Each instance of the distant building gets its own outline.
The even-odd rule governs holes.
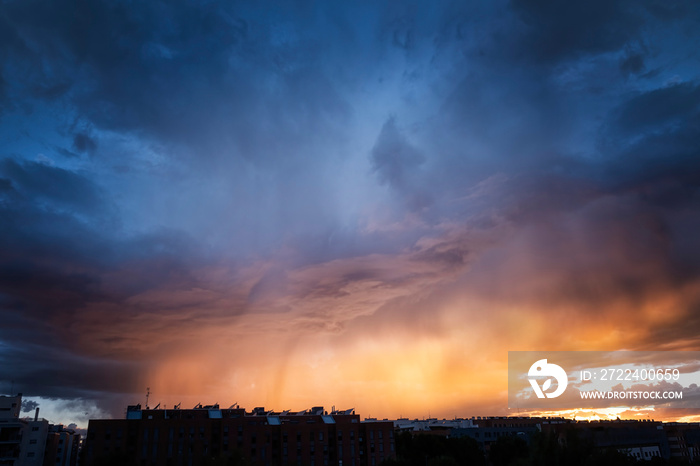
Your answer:
[[[389,421],[362,422],[353,410],[326,412],[321,406],[300,412],[275,412],[256,407],[250,412],[234,406],[222,410],[218,405],[204,406],[199,405],[192,409],[142,409],[140,405],[127,407],[126,419],[90,420],[85,448],[86,466],[119,461],[124,465],[171,466],[199,465],[218,458],[238,460],[245,464],[269,465],[342,466],[378,466],[384,459],[395,458],[393,422]]]
[[[560,446],[565,446],[573,433],[575,438],[586,442],[596,449],[614,449],[641,461],[650,461],[656,458],[673,459],[688,462],[697,461],[700,457],[700,423],[664,423],[651,420],[613,420],[579,421],[558,417],[474,417],[467,419],[398,419],[393,422],[397,432],[409,432],[413,435],[439,435],[452,438],[469,437],[475,440],[483,453],[487,456],[492,446],[502,437],[518,437],[529,443],[535,433],[554,436]]]
[[[422,433],[433,433],[441,435],[448,435],[453,429],[468,428],[474,427],[474,419],[454,419],[448,420],[444,419],[440,420],[436,418],[420,419],[415,419],[401,418],[393,421],[396,430],[402,432],[411,432],[415,434]]]
[[[565,434],[569,431],[577,431],[578,438],[588,441],[597,449],[614,449],[640,460],[651,460],[655,458],[670,459],[671,453],[668,437],[661,422],[650,420],[616,420],[584,421],[567,420],[562,424],[542,424],[542,432],[558,434],[560,443],[565,442]]]
[[[540,431],[540,427],[543,422],[549,422],[553,419],[541,418],[517,417],[482,417],[472,420],[473,425],[465,428],[457,428],[452,431],[450,437],[469,437],[474,439],[485,454],[488,454],[492,445],[496,443],[500,437],[510,436],[522,438],[528,444],[533,434]]]
[[[670,451],[671,458],[684,459],[691,462],[696,461],[700,458],[700,423],[664,423],[663,428],[666,434],[668,440]]]
[[[14,396],[0,396],[0,465],[5,466],[14,465],[19,465],[20,457],[20,449],[22,438],[23,425],[19,418],[21,407],[21,394]]]
[[[39,409],[37,408],[33,420],[20,418],[22,394],[15,396],[0,396],[0,466],[76,466],[80,435],[60,425],[56,426],[52,425],[46,420],[38,417]]]
[[[44,456],[44,466],[75,466],[77,463],[80,444],[80,435],[70,429],[66,429],[63,425],[49,425]]]
[[[18,420],[24,425],[21,430],[20,461],[15,463],[16,466],[21,465],[25,466],[32,465],[42,465],[44,462],[44,456],[49,428],[49,422],[44,419],[38,419],[38,411],[34,420],[28,420],[22,419]]]

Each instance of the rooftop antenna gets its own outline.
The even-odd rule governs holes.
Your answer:
[[[147,387],[146,400],[145,408],[148,409],[148,402],[150,394],[150,387]]]

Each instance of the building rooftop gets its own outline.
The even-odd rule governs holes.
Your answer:
[[[155,408],[143,407],[139,404],[127,406],[125,418],[129,420],[144,419],[195,418],[207,417],[211,419],[218,419],[234,417],[247,417],[263,419],[270,425],[278,425],[283,422],[293,422],[294,418],[318,418],[317,421],[327,424],[335,424],[337,416],[357,418],[352,422],[359,422],[359,415],[356,415],[353,408],[342,410],[332,409],[330,413],[321,406],[317,406],[303,411],[296,411],[286,410],[282,411],[268,410],[263,407],[256,407],[249,411],[235,404],[223,409],[218,404],[206,405],[198,404],[191,408],[182,409],[179,404],[169,408],[158,404]]]

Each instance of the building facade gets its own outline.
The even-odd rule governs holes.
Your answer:
[[[62,425],[49,425],[45,443],[44,460],[44,466],[73,466],[77,464],[80,445],[80,435],[76,434],[73,430],[67,429]]]
[[[362,422],[353,410],[326,412],[321,406],[297,413],[267,411],[261,407],[249,412],[237,407],[222,409],[217,405],[196,407],[192,409],[143,409],[138,405],[129,407],[125,419],[90,420],[84,454],[87,465],[111,464],[118,461],[125,465],[178,466],[208,464],[223,460],[229,464],[330,466],[376,466],[386,459],[395,457],[393,422]]]
[[[16,396],[0,396],[0,466],[15,466],[18,462],[20,458],[20,450],[22,438],[23,425],[19,418],[21,406],[21,394]]]
[[[0,396],[0,466],[76,466],[80,439],[80,435],[69,429],[64,429],[62,425],[51,425],[47,420],[38,418],[38,407],[33,419],[20,418],[22,399],[22,394],[14,396]]]

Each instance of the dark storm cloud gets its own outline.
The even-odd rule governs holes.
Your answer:
[[[693,83],[682,83],[646,92],[627,100],[619,110],[617,119],[613,122],[615,130],[625,136],[632,136],[644,135],[650,131],[667,130],[680,126],[680,130],[690,127],[696,129],[695,120],[700,113],[700,87]]]
[[[511,4],[526,26],[525,44],[528,54],[541,61],[555,61],[567,58],[574,58],[583,53],[600,53],[619,48],[636,35],[645,22],[640,2],[624,0],[607,1],[601,0],[587,3],[528,0],[514,0]]]
[[[26,162],[21,164],[11,159],[0,160],[0,174],[10,180],[14,188],[32,205],[48,204],[54,209],[66,208],[82,214],[95,213],[104,206],[95,185],[87,179],[67,170],[35,162]]]
[[[628,53],[624,58],[620,60],[620,69],[624,76],[628,76],[632,74],[638,74],[645,70],[645,66],[644,59],[643,55],[639,53]]]
[[[419,210],[429,205],[431,201],[429,195],[422,191],[416,183],[420,176],[420,167],[426,159],[407,139],[398,129],[394,117],[390,117],[384,124],[372,150],[371,157],[373,168],[382,183],[386,183],[401,194],[411,211]]]
[[[347,105],[339,96],[306,38],[304,25],[296,25],[287,32],[279,32],[247,7],[212,3],[205,7],[187,2],[172,4],[118,4],[103,2],[75,5],[58,2],[38,8],[30,2],[12,2],[4,9],[9,29],[16,42],[12,47],[14,60],[20,69],[41,69],[40,60],[47,60],[51,63],[41,75],[27,70],[29,82],[57,81],[78,82],[79,86],[60,85],[77,111],[77,117],[87,119],[99,128],[144,133],[166,144],[184,144],[196,150],[202,162],[217,152],[235,153],[260,164],[267,157],[286,159],[285,146],[304,138],[304,131],[328,131],[323,115],[336,118],[347,112]],[[78,131],[74,136],[73,149],[79,153],[96,147]],[[263,131],[253,122],[268,119],[267,130]],[[11,97],[22,99],[27,95],[19,88]],[[43,99],[41,92],[32,96]]]
[[[0,16],[0,55],[2,61],[0,68],[0,109],[11,109],[20,108],[25,111],[31,111],[31,105],[27,98],[35,98],[45,100],[55,100],[68,92],[72,84],[72,77],[66,68],[66,63],[62,60],[63,54],[57,42],[36,36],[37,29],[28,30],[21,27],[22,21],[13,13],[19,2],[9,2],[4,4]],[[56,23],[47,16],[39,20],[39,30],[51,31]],[[45,52],[51,59],[51,65],[47,66],[46,57],[41,57]],[[40,46],[38,51],[33,46]]]
[[[700,154],[700,93],[690,44],[697,38],[698,7],[691,3],[608,1],[580,4],[516,0],[505,5],[404,3],[333,5],[163,2],[4,2],[0,14],[0,117],[9,141],[0,161],[0,310],[0,361],[26,393],[55,397],[104,397],[104,406],[121,407],[110,394],[133,391],[147,372],[170,356],[235,339],[213,330],[239,331],[236,318],[276,317],[265,325],[340,335],[357,319],[367,325],[373,315],[397,308],[387,328],[427,321],[437,336],[442,324],[425,310],[456,291],[500,302],[486,311],[496,323],[503,309],[531,305],[555,319],[563,312],[603,318],[615,302],[614,318],[673,293],[682,297],[672,311],[679,317],[647,335],[654,345],[699,334],[696,299],[687,290],[699,276],[700,252],[694,233],[700,227],[697,192]]]
[[[110,361],[106,359],[86,359],[74,354],[63,354],[49,347],[26,345],[21,352],[8,351],[4,366],[15,376],[15,383],[28,388],[27,395],[38,395],[64,398],[79,397],[91,391],[113,393],[125,392],[135,385],[138,380],[139,369],[136,364],[119,361]],[[34,356],[39,352],[44,352],[45,356],[41,361],[29,360],[23,351],[32,351]],[[36,392],[34,387],[39,387]]]
[[[687,18],[698,20],[700,13],[697,3],[691,1],[677,2],[672,5],[659,1],[616,0],[612,1],[599,0],[585,3],[530,0],[512,0],[511,6],[523,23],[522,36],[516,35],[520,42],[513,45],[518,52],[524,53],[528,57],[546,63],[578,58],[583,55],[598,54],[620,50],[627,44],[648,40],[641,36],[649,26],[656,27],[674,27],[674,22]],[[640,68],[641,55],[635,55],[627,65],[632,67],[631,71]]]
[[[97,148],[97,142],[87,134],[80,132],[74,135],[72,147],[79,153],[87,153],[91,154],[95,152]]]
[[[55,298],[60,308],[62,300],[85,299],[81,295],[95,279],[91,274],[96,270],[91,266],[108,260],[109,250],[105,248],[105,238],[89,225],[87,221],[93,221],[98,225],[108,226],[113,225],[109,205],[105,205],[98,189],[87,179],[69,171],[33,162],[20,163],[6,158],[0,164],[6,201],[0,204],[0,214],[3,220],[0,229],[4,246],[0,252],[3,279],[0,284],[9,297],[46,295],[45,305]],[[71,270],[67,273],[58,272],[61,278],[52,286],[57,270]],[[87,266],[70,267],[65,264],[82,264]]]
[[[21,262],[3,260],[0,264],[0,312],[3,316],[3,325],[0,331],[0,339],[4,344],[0,351],[0,361],[3,367],[3,376],[14,381],[17,387],[27,395],[66,398],[76,397],[99,398],[101,392],[123,392],[136,385],[144,371],[143,364],[110,358],[119,353],[113,348],[121,344],[137,343],[135,355],[139,354],[143,344],[139,337],[134,340],[123,334],[120,341],[110,341],[105,337],[99,347],[91,342],[99,336],[83,332],[83,322],[90,317],[96,304],[111,309],[100,317],[103,323],[121,322],[132,328],[138,327],[138,314],[165,312],[159,308],[141,308],[128,304],[128,298],[144,289],[149,289],[170,281],[178,282],[185,272],[181,262],[162,253],[154,253],[146,260],[141,254],[139,268],[123,272],[113,266],[77,259],[65,259],[59,264],[46,265],[44,256],[32,250],[32,244],[27,244]],[[140,247],[127,244],[121,250],[127,254]],[[55,243],[54,247],[67,248]],[[186,283],[196,283],[190,279]]]
[[[612,155],[608,167],[610,180],[622,188],[639,190],[650,204],[668,207],[687,206],[693,208],[697,206],[697,189],[700,179],[700,87],[693,83],[683,83],[645,92],[629,99],[612,112],[612,119],[604,131],[601,140],[601,149]]]
[[[485,186],[481,199],[494,217],[506,220],[519,233],[488,255],[488,267],[475,266],[479,272],[464,281],[474,280],[474,288],[491,298],[508,302],[538,302],[541,308],[557,310],[572,299],[590,315],[609,311],[611,302],[625,303],[631,309],[642,309],[662,294],[679,295],[678,303],[668,311],[679,315],[667,328],[676,328],[678,338],[685,345],[697,344],[697,338],[690,336],[699,331],[696,320],[687,318],[697,312],[697,297],[680,291],[698,280],[698,248],[694,239],[699,215],[697,187],[700,155],[699,95],[696,82],[685,82],[615,96],[605,113],[589,130],[596,136],[586,158],[576,155],[573,147],[547,145],[558,135],[543,131],[533,147],[517,139],[520,130],[539,131],[539,121],[523,123],[507,132],[496,123],[499,115],[511,116],[494,100],[491,108],[482,105],[475,87],[464,86],[451,104],[449,118],[464,122],[476,118],[468,103],[480,111],[479,118],[490,123],[477,133],[465,128],[468,138],[488,139],[487,149],[504,148],[487,161],[474,160],[470,167],[488,173],[496,170],[512,174]],[[535,108],[547,118],[558,114],[559,106],[551,104],[554,96],[573,104],[571,115],[586,115],[585,105],[577,104],[576,89],[554,87],[544,93],[530,92],[539,87],[535,82],[519,83],[525,93],[516,99]],[[474,175],[457,170],[439,179],[448,185],[454,176]],[[531,273],[547,278],[546,282],[524,279]],[[473,81],[473,85],[491,89],[493,84]],[[511,84],[498,84],[500,93]],[[589,122],[582,122],[574,128],[581,130]],[[532,110],[524,105],[525,116]],[[515,68],[514,73],[529,74]]]
[[[636,116],[640,124],[634,127],[632,138],[619,130],[614,134],[625,136],[606,146],[608,158],[581,164],[575,173],[527,173],[511,177],[492,193],[488,204],[503,218],[514,224],[519,232],[513,248],[506,246],[504,253],[491,256],[490,269],[507,271],[503,277],[495,278],[481,270],[482,278],[473,277],[486,294],[518,302],[540,301],[543,307],[555,309],[572,298],[592,315],[607,311],[612,300],[629,303],[630,307],[641,309],[661,293],[678,293],[680,302],[676,310],[683,315],[674,325],[689,331],[677,336],[687,343],[691,334],[700,330],[695,319],[688,320],[687,315],[697,312],[697,298],[690,294],[682,299],[680,290],[698,280],[698,248],[693,238],[698,224],[697,159],[695,139],[699,136],[693,114],[685,111],[688,105],[684,103],[680,115],[660,111],[657,122],[647,122],[645,114]],[[557,285],[541,287],[526,280],[521,284],[514,284],[508,276],[527,276],[527,269],[551,278]],[[657,145],[658,154],[648,150],[649,140],[659,136],[646,134],[653,128],[663,134],[669,119],[676,120],[665,143]],[[640,150],[631,150],[628,141],[635,138],[642,134],[642,142],[632,144]],[[622,105],[636,106],[634,98]],[[644,108],[648,114],[654,113],[653,108]],[[608,134],[608,127],[602,127],[602,134]],[[521,258],[518,251],[529,251]]]
[[[124,304],[128,297],[167,281],[186,280],[187,268],[178,256],[189,251],[188,240],[166,232],[127,238],[112,235],[106,230],[115,226],[113,206],[104,197],[104,193],[89,180],[77,173],[39,163],[4,159],[0,164],[0,230],[3,246],[0,250],[0,313],[4,322],[0,329],[0,363],[3,368],[2,377],[15,382],[26,395],[57,397],[95,397],[98,392],[122,391],[134,384],[142,370],[139,365],[101,358],[83,343],[84,336],[76,332],[75,324],[84,318],[87,307],[92,303],[110,303],[116,307],[109,320],[122,319],[135,314]],[[139,263],[134,270],[122,272],[124,262]]]
[[[35,410],[39,405],[37,402],[29,400],[23,400],[22,403],[22,412],[30,412]]]
[[[5,6],[4,13],[8,28],[6,35],[13,37],[12,50],[22,57],[15,60],[27,69],[40,60],[51,57],[52,67],[37,78],[38,71],[31,74],[32,80],[81,80],[81,85],[75,96],[80,108],[96,121],[108,127],[157,130],[186,119],[181,128],[190,126],[199,120],[170,107],[155,104],[167,98],[176,104],[178,99],[193,97],[195,87],[215,82],[226,61],[227,46],[237,42],[240,34],[234,20],[229,23],[213,9],[201,9],[182,2],[177,9],[157,4],[126,5],[101,2],[73,5],[58,2],[39,7],[29,2],[11,2]],[[187,71],[187,79],[166,79]],[[169,60],[171,56],[177,56],[177,61]]]

